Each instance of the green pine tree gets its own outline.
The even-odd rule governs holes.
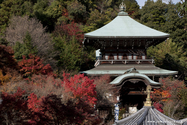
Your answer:
[[[180,77],[179,79],[185,80],[187,68],[187,57],[186,59],[187,52],[183,50],[183,46],[180,46],[178,43],[172,42],[172,39],[170,39],[166,41],[161,43],[154,47],[154,46],[148,48],[147,53],[148,56],[150,57],[154,57],[155,61],[155,65],[162,68],[170,70],[179,71],[179,75]]]
[[[178,6],[171,3],[169,3],[167,7],[167,13],[165,15],[166,20],[164,26],[162,27],[162,31],[163,31],[170,34],[170,38],[172,38],[173,42],[181,43],[179,44],[182,45],[186,48],[187,47],[187,43],[185,43],[185,41],[187,38],[187,33],[184,29],[185,24],[187,20],[183,17],[181,17],[179,16],[177,10],[176,12],[177,7]]]
[[[161,30],[162,26],[164,25],[166,20],[165,19],[165,15],[167,11],[166,12],[167,8],[167,5],[164,3],[162,3],[162,0],[158,0],[157,2],[151,1],[153,0],[148,0],[139,12],[141,16],[140,21],[142,23],[152,28],[159,30]]]
[[[54,43],[55,48],[59,53],[56,57],[56,58],[58,61],[58,65],[59,69],[63,69],[67,71],[73,71],[71,70],[78,71],[79,71],[81,62],[81,57],[82,51],[81,47],[73,37],[71,40],[67,41],[66,37],[64,36],[63,38],[59,37],[55,37],[53,41]]]

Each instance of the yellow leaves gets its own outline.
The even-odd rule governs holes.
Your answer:
[[[3,85],[9,81],[11,76],[7,73],[8,74],[4,75],[3,74],[2,70],[0,70],[0,85]]]

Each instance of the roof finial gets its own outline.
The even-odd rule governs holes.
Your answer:
[[[121,12],[124,11],[122,12],[126,11],[126,5],[122,2],[119,7],[119,8]]]

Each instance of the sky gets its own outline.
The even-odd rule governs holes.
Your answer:
[[[138,3],[140,7],[144,6],[145,2],[146,1],[148,0],[136,0]],[[180,2],[182,0],[172,0],[174,4],[175,3]],[[170,1],[168,0],[163,0],[163,2],[168,3]],[[153,0],[155,1],[157,0]]]

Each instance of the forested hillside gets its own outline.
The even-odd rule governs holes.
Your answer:
[[[122,0],[0,0],[0,92],[3,102],[0,106],[0,124],[14,124],[18,123],[23,124],[72,124],[76,123],[83,124],[97,124],[102,122],[94,111],[94,105],[98,102],[106,101],[105,94],[112,89],[108,84],[110,80],[109,76],[103,76],[99,78],[95,78],[95,81],[83,75],[78,74],[77,72],[93,68],[95,60],[95,50],[91,47],[83,47],[82,43],[85,33],[98,29],[108,23],[116,17],[119,10],[119,6]],[[187,81],[187,5],[184,1],[175,5],[171,2],[168,4],[163,3],[162,0],[155,2],[148,0],[141,10],[135,0],[123,0],[127,7],[126,12],[134,19],[147,26],[170,34],[170,38],[155,47],[151,47],[146,51],[150,57],[154,57],[155,61],[155,65],[166,69],[180,71],[177,79]],[[174,83],[181,83],[181,86],[175,86],[180,97],[172,97],[172,101],[180,100],[181,104],[184,108],[177,108],[173,111],[173,107],[164,111],[181,113],[178,115],[172,115],[173,118],[181,118],[186,116],[186,112],[180,112],[187,106],[186,99],[187,90],[181,80]],[[165,96],[164,93],[169,93],[175,91],[172,89],[166,89],[165,86],[159,90],[155,91],[155,95],[159,94],[159,98],[164,97],[170,98],[172,96]],[[167,79],[164,81],[176,85]],[[180,91],[182,85],[184,89]],[[154,102],[158,102],[156,98]]]

